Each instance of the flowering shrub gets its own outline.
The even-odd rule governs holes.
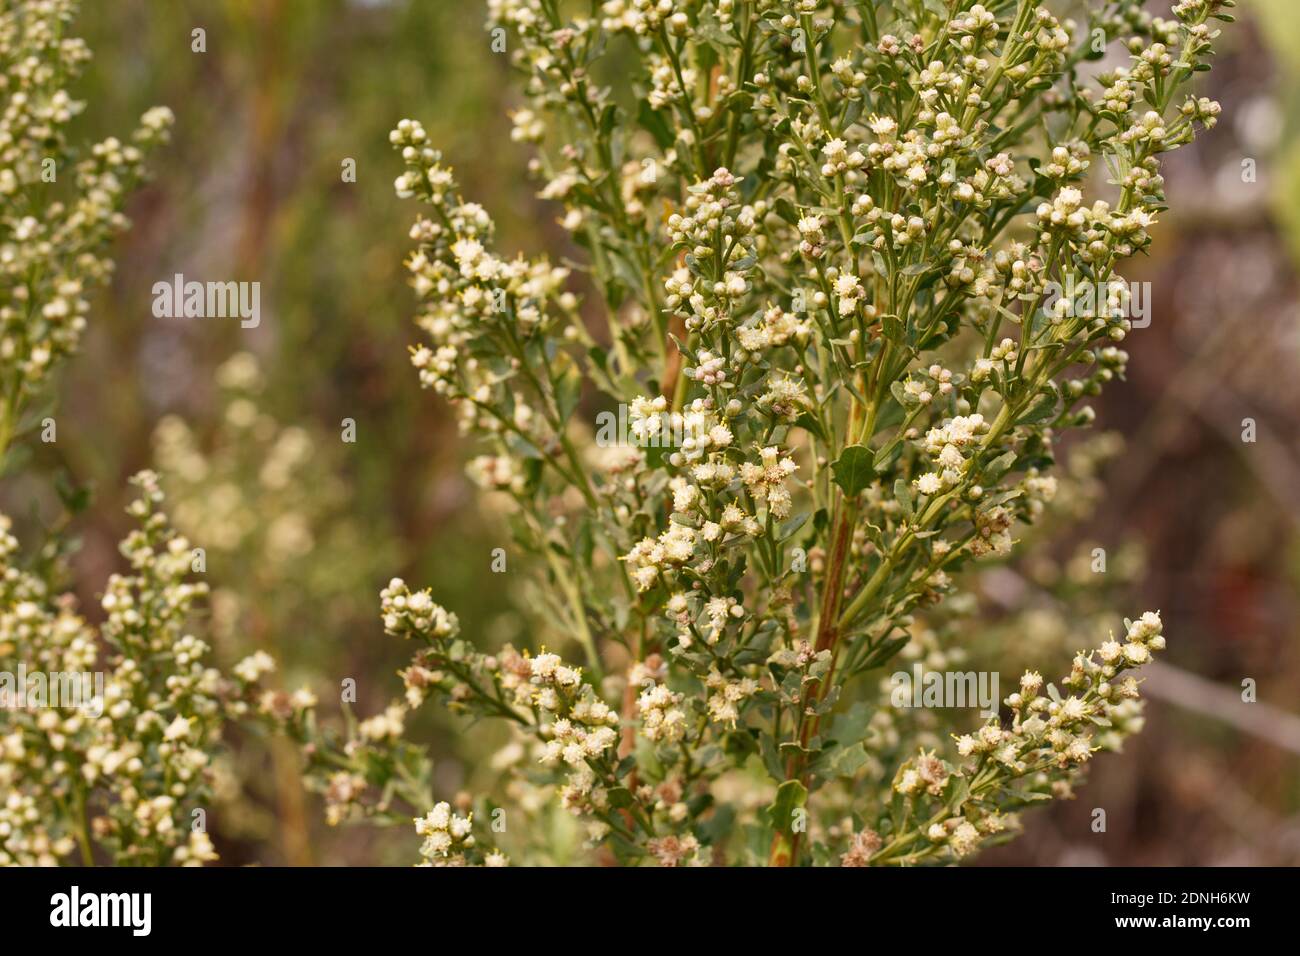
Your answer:
[[[421,383],[445,398],[484,448],[469,469],[479,485],[513,500],[515,539],[551,600],[538,637],[578,648],[583,667],[548,652],[482,652],[460,637],[454,616],[398,580],[383,593],[386,630],[423,643],[404,677],[408,697],[361,737],[399,737],[403,711],[436,695],[461,712],[504,720],[520,735],[514,777],[557,787],[561,800],[620,861],[893,864],[960,859],[1013,828],[1020,807],[1069,792],[1084,764],[1140,725],[1136,669],[1164,646],[1159,616],[1149,612],[1075,662],[1059,688],[1030,671],[985,726],[945,739],[895,741],[888,767],[872,719],[890,706],[862,677],[881,670],[945,611],[972,563],[1004,557],[1058,489],[1051,473],[1061,433],[1092,422],[1086,400],[1124,370],[1127,294],[1117,268],[1145,248],[1164,201],[1159,157],[1215,123],[1218,104],[1184,93],[1232,2],[1182,0],[1167,21],[1120,0],[1063,20],[1036,2],[856,3],[813,0],[610,0],[594,10],[553,0],[490,0],[491,27],[505,30],[529,100],[514,116],[514,140],[538,146],[531,167],[579,247],[597,300],[582,303],[569,283],[572,267],[497,254],[489,213],[460,196],[452,173],[417,121],[403,120],[390,137],[406,165],[396,192],[424,203],[409,264],[427,342],[411,352]],[[587,412],[619,407],[629,434],[609,440]],[[1097,64],[1123,42],[1127,64]]]
[[[219,742],[221,722],[244,712],[244,684],[205,664],[210,647],[186,628],[194,603],[208,591],[205,584],[187,582],[193,557],[189,542],[171,530],[158,507],[162,499],[155,474],[145,471],[134,479],[140,493],[128,510],[140,525],[120,545],[133,573],[110,576],[102,601],[107,620],[96,630],[76,612],[74,597],[54,592],[47,577],[25,569],[15,561],[18,546],[4,517],[0,543],[0,656],[15,673],[56,675],[93,674],[106,662],[108,669],[92,698],[31,709],[0,708],[0,864],[52,865],[74,854],[83,865],[95,863],[97,846],[121,865],[200,864],[217,857],[200,814],[211,796],[210,762]]]
[[[524,78],[525,103],[513,115],[513,140],[537,150],[529,166],[581,257],[506,258],[496,250],[489,212],[465,198],[419,122],[404,119],[391,134],[404,166],[395,190],[422,203],[408,262],[424,339],[410,353],[421,384],[444,398],[478,448],[468,472],[485,494],[508,503],[514,547],[492,559],[512,587],[525,577],[537,596],[526,649],[466,639],[455,614],[395,577],[380,595],[384,632],[414,646],[398,699],[341,730],[320,718],[316,693],[264,681],[277,665],[260,649],[222,675],[192,630],[194,549],[162,517],[159,479],[144,472],[123,553],[132,571],[109,578],[99,628],[79,617],[66,585],[68,541],[58,536],[26,559],[0,517],[0,661],[15,672],[102,673],[104,687],[80,710],[51,707],[0,707],[0,863],[202,863],[216,858],[198,812],[212,799],[224,723],[253,715],[302,746],[308,786],[324,795],[328,823],[364,820],[414,831],[424,865],[572,862],[580,841],[595,859],[631,864],[904,865],[958,861],[1015,833],[1022,808],[1071,794],[1091,759],[1142,727],[1137,671],[1166,645],[1159,615],[1148,611],[1074,660],[1055,685],[1032,664],[984,722],[932,706],[904,714],[887,675],[904,662],[1021,661],[968,610],[980,572],[1035,541],[1059,494],[1060,436],[1093,421],[1087,400],[1125,370],[1129,299],[1119,267],[1146,248],[1164,200],[1159,157],[1216,123],[1218,104],[1187,94],[1232,0],[1178,0],[1169,20],[1143,13],[1140,0],[1049,6],[1028,0],[489,0],[490,28]],[[0,458],[12,473],[53,368],[77,348],[91,287],[111,273],[105,250],[148,147],[165,139],[170,113],[151,109],[129,146],[114,139],[79,150],[63,131],[80,107],[64,89],[87,50],[64,34],[74,0],[27,0],[0,10],[0,58],[9,105],[0,121]],[[296,521],[277,497],[260,525],[215,524],[205,482],[222,475],[238,497],[252,467],[237,455],[203,452],[187,427],[166,421],[157,443],[188,527],[217,554],[273,553],[305,561],[315,520],[338,506],[331,485],[318,488]],[[444,801],[426,750],[412,740],[417,710],[432,702],[487,728],[498,748],[460,792]],[[310,443],[233,396],[226,423],[270,447],[261,485],[285,493]],[[217,610],[232,636],[262,598],[247,592]],[[257,371],[242,357],[222,370],[231,392],[253,387]],[[273,567],[256,566],[256,588],[277,581]]]
[[[119,547],[131,573],[110,576],[101,599],[104,621],[95,627],[78,613],[75,596],[67,591],[70,514],[58,519],[41,545],[22,554],[9,517],[0,514],[0,865],[115,862],[123,865],[201,864],[217,857],[204,822],[223,722],[247,712],[252,680],[224,676],[206,663],[210,647],[188,629],[192,610],[208,588],[188,581],[195,557],[189,541],[172,530],[159,509],[163,497],[155,474],[145,471],[134,479],[139,493],[128,509],[137,525]],[[86,149],[69,142],[64,128],[82,107],[66,89],[90,51],[65,31],[78,6],[70,0],[32,0],[0,9],[0,63],[8,105],[0,120],[0,387],[0,456],[9,475],[21,464],[19,442],[44,427],[33,410],[44,400],[52,369],[75,351],[89,311],[88,292],[111,274],[107,242],[127,224],[119,207],[142,174],[143,151],[165,140],[172,116],[164,107],[149,110],[129,146],[112,137]],[[74,494],[64,498],[70,513],[84,503]]]
[[[165,106],[148,110],[128,144],[113,136],[87,147],[69,140],[67,126],[85,107],[67,89],[91,54],[82,40],[64,34],[78,8],[76,0],[38,0],[5,4],[0,13],[0,85],[8,104],[0,119],[0,196],[4,202],[0,226],[0,458],[6,454],[13,439],[40,425],[38,419],[24,415],[42,394],[53,369],[76,349],[89,312],[88,291],[111,276],[112,262],[104,255],[108,240],[127,225],[120,206],[142,175],[145,152],[165,140],[174,118]]]

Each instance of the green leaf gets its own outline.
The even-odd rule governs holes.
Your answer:
[[[599,125],[599,132],[602,139],[608,137],[616,127],[618,120],[618,110],[615,104],[610,103],[606,106],[601,115]]]
[[[786,197],[781,197],[776,200],[774,208],[777,215],[784,220],[792,225],[797,223],[800,217],[793,204]]]
[[[827,759],[825,776],[850,777],[856,774],[868,761],[868,756],[862,743],[858,742],[848,746],[836,748]]]
[[[891,314],[886,314],[881,317],[882,329],[886,337],[895,342],[902,342],[904,337],[904,327],[902,322],[898,316]]]
[[[576,409],[581,398],[583,378],[579,371],[575,368],[568,368],[560,375],[556,385],[556,401],[561,419],[566,421]]]
[[[863,112],[864,104],[862,100],[856,100],[850,102],[841,121],[840,128],[846,128],[856,122]]]
[[[759,743],[761,756],[765,767],[770,775],[774,778],[779,779],[783,776],[784,770],[782,761],[772,737],[764,734],[760,739]]]
[[[877,451],[873,458],[873,464],[878,473],[891,465],[894,459],[902,450],[901,438],[892,441]]]
[[[826,437],[824,430],[820,421],[809,412],[802,412],[794,423],[820,440],[825,441]]]
[[[1028,424],[1040,422],[1055,417],[1057,410],[1057,396],[1051,392],[1044,392],[1033,403],[1019,420],[1021,424]]]
[[[847,447],[832,465],[833,480],[849,498],[856,496],[870,483],[874,476],[871,451],[863,445],[855,444]]]
[[[504,439],[511,452],[519,457],[531,459],[542,459],[542,453],[534,444],[513,433],[508,433]]]
[[[875,711],[874,707],[866,701],[856,701],[846,710],[836,715],[832,722],[829,736],[839,742],[860,742],[865,735]]]
[[[808,520],[812,516],[805,512],[789,519],[782,523],[779,527],[777,535],[777,543],[783,542],[798,532]]]
[[[914,500],[909,483],[904,478],[898,478],[894,484],[894,495],[895,499],[899,504],[906,518],[911,519],[915,513]]]
[[[1016,460],[1016,452],[1008,451],[989,462],[984,471],[984,480],[994,482],[1001,478],[1012,466]]]
[[[648,101],[641,101],[638,110],[638,124],[651,135],[662,150],[666,150],[672,146],[675,138],[671,128],[662,114],[651,107]]]
[[[734,36],[723,29],[715,18],[707,13],[703,13],[699,17],[695,33],[716,48],[721,47],[739,47],[739,42]]]
[[[854,669],[854,673],[861,673],[883,665],[895,656],[898,651],[909,642],[909,637],[903,636],[898,638],[884,639],[872,647],[863,661]]]
[[[908,395],[902,382],[896,380],[890,384],[890,390],[893,397],[901,406],[908,407],[918,404],[918,399],[914,396]]]
[[[697,827],[698,834],[706,845],[715,845],[721,843],[731,834],[736,822],[736,813],[734,808],[727,804],[722,804]]]
[[[89,485],[78,486],[67,473],[62,471],[55,476],[54,481],[55,488],[66,510],[73,515],[79,514],[87,508],[91,501],[92,493]]]
[[[807,790],[799,780],[787,780],[778,787],[775,799],[768,809],[769,819],[774,829],[783,833],[791,833],[794,811],[806,805]]]

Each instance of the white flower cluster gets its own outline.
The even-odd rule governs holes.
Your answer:
[[[759,683],[751,678],[743,678],[739,680],[729,680],[716,670],[710,672],[705,681],[705,685],[708,690],[707,709],[710,719],[718,723],[734,727],[740,718],[742,708],[746,700],[754,695],[759,689]]]
[[[924,441],[924,448],[938,467],[935,471],[923,475],[914,481],[915,487],[924,495],[931,496],[939,494],[962,482],[967,465],[967,455],[977,447],[980,436],[989,431],[982,415],[977,413],[969,416],[956,416],[927,432]]]
[[[145,153],[166,140],[174,117],[164,106],[148,110],[128,143],[113,136],[87,147],[70,141],[69,126],[86,104],[73,98],[69,88],[91,55],[83,40],[67,35],[67,26],[79,9],[78,0],[37,0],[7,5],[0,13],[0,83],[8,104],[0,116],[0,299],[0,406],[0,451],[4,450],[18,426],[21,411],[40,390],[59,361],[75,351],[88,322],[90,291],[111,276],[113,262],[104,255],[109,240],[128,225],[121,206],[143,176]],[[56,200],[48,184],[72,184]]]
[[[687,714],[682,707],[683,695],[674,692],[664,684],[658,684],[651,681],[637,698],[638,714],[642,722],[642,733],[651,741],[672,743],[682,740],[687,730]]]
[[[422,858],[419,866],[428,867],[463,866],[473,864],[472,853],[477,844],[473,832],[473,814],[461,815],[454,813],[449,803],[439,802],[423,816],[414,818],[416,834],[424,838],[419,852]],[[492,850],[483,855],[482,865],[488,867],[501,867],[509,865],[507,857],[499,851]]]
[[[209,647],[187,629],[194,603],[206,593],[206,585],[186,582],[192,557],[189,543],[170,529],[158,507],[163,499],[155,475],[145,471],[134,479],[140,494],[128,510],[140,525],[120,545],[133,570],[110,577],[101,602],[106,618],[97,633],[76,612],[72,596],[54,594],[47,582],[15,564],[18,545],[0,516],[0,657],[21,663],[29,672],[97,674],[104,680],[93,699],[33,709],[0,708],[0,864],[43,865],[61,863],[73,856],[88,864],[103,852],[122,865],[201,864],[217,857],[207,833],[191,827],[190,812],[210,800],[212,762],[224,720],[246,711],[239,687],[206,663]],[[245,685],[263,671],[255,661],[238,667],[236,675]],[[65,812],[71,806],[95,808],[90,817]]]
[[[436,640],[453,639],[459,633],[459,623],[456,615],[433,602],[428,589],[412,593],[401,578],[393,578],[381,592],[381,612],[386,633],[391,635],[409,638],[416,635]]]

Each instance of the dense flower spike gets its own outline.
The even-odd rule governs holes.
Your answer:
[[[159,508],[162,497],[155,474],[144,471],[133,480],[140,492],[128,510],[139,526],[120,545],[131,572],[109,577],[101,602],[106,618],[96,632],[76,611],[74,597],[52,591],[48,582],[16,564],[17,542],[8,532],[8,518],[0,521],[0,656],[7,672],[50,675],[50,688],[74,674],[84,679],[76,700],[12,701],[0,711],[0,864],[45,865],[76,861],[89,865],[106,857],[121,865],[201,864],[217,858],[213,845],[195,813],[212,806],[214,763],[223,722],[248,714],[256,680],[275,664],[264,656],[241,663],[228,678],[208,663],[209,646],[187,629],[195,602],[206,594],[206,584],[189,582],[193,552],[189,541],[173,532]]]
[[[1160,615],[1149,611],[1136,622],[1126,622],[1126,643],[1107,640],[1099,649],[1076,655],[1071,673],[1062,682],[1072,693],[1066,697],[1053,685],[1045,685],[1037,672],[1026,672],[1005,703],[1012,715],[1009,728],[994,720],[975,733],[957,737],[955,767],[926,752],[902,764],[892,788],[906,799],[892,838],[882,846],[878,838],[868,857],[872,863],[912,863],[948,856],[960,858],[974,851],[987,837],[1016,826],[1015,812],[1041,798],[1068,796],[1077,770],[1099,750],[1118,750],[1124,738],[1142,728],[1137,679],[1121,674],[1148,661],[1165,646]]]

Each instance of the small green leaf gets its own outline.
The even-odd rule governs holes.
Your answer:
[[[1021,424],[1037,423],[1055,417],[1057,410],[1057,396],[1050,391],[1042,393],[1027,410],[1020,419]]]
[[[815,437],[824,441],[826,440],[825,432],[820,421],[809,412],[803,412],[797,418],[795,424],[807,431]]]
[[[804,806],[807,798],[807,790],[799,780],[786,780],[777,790],[775,799],[768,809],[770,820],[774,829],[783,833],[791,833],[794,814],[795,810]]]
[[[784,772],[784,767],[777,749],[772,737],[765,734],[759,741],[760,753],[765,767],[770,775],[778,779],[782,777]]]
[[[905,479],[899,478],[894,482],[894,495],[895,499],[899,504],[906,518],[911,519],[914,514],[914,500],[909,483]]]
[[[845,777],[850,777],[857,773],[868,761],[868,756],[862,743],[858,742],[848,746],[838,748],[832,751],[826,763],[826,776]]]
[[[914,396],[909,395],[901,381],[895,381],[890,384],[890,391],[895,400],[901,405],[907,407],[917,405],[919,400]]]
[[[832,466],[833,481],[849,497],[854,497],[867,487],[874,476],[871,451],[861,444],[847,446]]]
[[[1013,465],[1017,457],[1015,452],[1008,451],[989,462],[984,471],[984,480],[994,482],[1001,478]]]
[[[798,532],[808,520],[811,516],[810,513],[805,512],[789,519],[782,523],[778,529],[777,538],[778,543],[783,542]]]
[[[800,218],[798,212],[792,203],[784,197],[780,197],[775,201],[774,210],[779,217],[792,225],[797,223]]]
[[[618,110],[615,104],[610,103],[606,106],[601,114],[599,126],[600,136],[604,138],[608,137],[612,132],[616,126],[618,121]]]
[[[638,124],[651,135],[662,150],[666,150],[671,147],[674,141],[674,135],[668,123],[663,115],[651,107],[648,101],[641,101],[638,110]]]

